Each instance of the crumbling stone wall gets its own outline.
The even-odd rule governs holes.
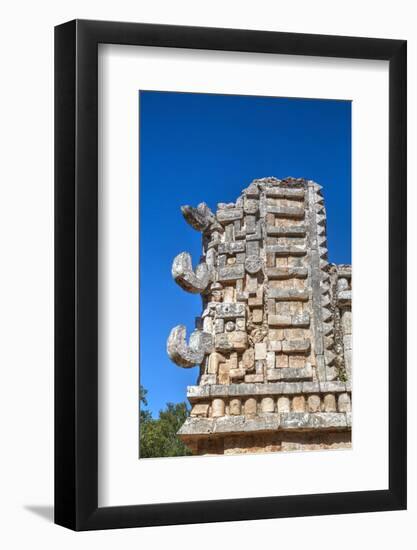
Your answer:
[[[166,349],[172,360],[181,367],[200,366],[199,385],[188,387],[188,398],[192,406],[191,414],[180,430],[179,435],[195,454],[219,454],[344,447],[351,445],[351,266],[329,264],[326,237],[326,214],[320,185],[304,179],[255,179],[233,204],[220,203],[215,214],[203,203],[196,207],[182,206],[183,217],[193,228],[202,233],[203,256],[194,270],[190,255],[184,251],[173,260],[172,276],[185,291],[202,294],[203,310],[187,343],[185,326],[180,325],[172,329]]]

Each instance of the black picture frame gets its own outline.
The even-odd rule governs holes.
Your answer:
[[[214,28],[206,28],[79,20],[75,20],[55,27],[55,523],[76,530],[86,530],[257,519],[406,509],[406,41]],[[117,44],[346,58],[384,60],[389,61],[389,404],[389,488],[385,490],[269,497],[111,507],[98,507],[98,313],[98,44]]]

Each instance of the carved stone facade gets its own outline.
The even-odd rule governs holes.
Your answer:
[[[183,216],[191,226],[202,233],[203,256],[194,271],[190,255],[184,251],[175,258],[172,269],[173,278],[185,291],[202,294],[203,311],[187,344],[185,327],[180,325],[172,330],[167,343],[168,354],[175,363],[182,367],[200,366],[198,385],[188,387],[188,398],[192,406],[191,414],[177,434],[196,454],[221,454],[349,447],[351,438],[351,266],[329,264],[326,237],[326,214],[320,185],[308,180],[289,178],[282,180],[270,177],[254,180],[234,203],[219,205],[215,214],[203,203],[196,208],[182,206]]]

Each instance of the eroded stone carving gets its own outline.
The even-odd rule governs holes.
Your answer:
[[[193,271],[192,262],[190,254],[186,252],[182,252],[174,259],[172,267],[172,275],[175,281],[185,290],[192,293],[202,293],[208,286],[210,279],[210,273],[207,264],[204,262],[200,263],[196,268],[195,272]]]
[[[310,180],[289,178],[281,180],[270,177],[254,180],[233,203],[219,203],[215,214],[205,203],[181,208],[184,218],[193,228],[202,233],[203,256],[194,271],[190,255],[184,251],[173,260],[172,276],[184,290],[202,295],[202,313],[187,345],[185,328],[181,325],[173,329],[168,340],[168,354],[175,363],[183,367],[200,366],[198,385],[187,388],[192,407],[191,415],[178,434],[196,454],[298,449],[350,446],[351,387],[351,266],[329,264],[328,257],[325,209],[321,186]]]
[[[190,335],[189,344],[186,343],[186,327],[183,325],[179,325],[172,329],[167,342],[167,352],[171,359],[179,366],[187,368],[200,364],[203,360],[206,354],[211,352],[213,348],[212,338],[211,334],[198,330],[196,330]]]

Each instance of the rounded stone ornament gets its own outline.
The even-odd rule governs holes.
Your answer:
[[[251,255],[253,256],[247,256],[246,260],[245,261],[245,267],[246,271],[250,274],[255,274],[259,272],[262,266],[262,261],[260,257],[259,256],[255,256]]]

